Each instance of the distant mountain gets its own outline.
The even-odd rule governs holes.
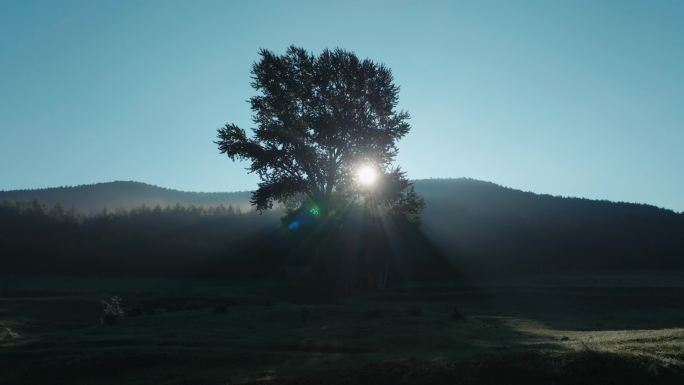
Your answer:
[[[101,213],[105,208],[109,210],[136,208],[142,206],[153,207],[158,206],[163,207],[177,205],[216,206],[220,205],[238,207],[244,210],[249,210],[250,192],[222,192],[214,193],[178,191],[139,182],[127,181],[115,181],[111,182],[69,187],[58,187],[41,189],[0,191],[0,201],[30,201],[35,200],[47,206],[53,206],[58,203],[67,208],[73,208],[83,213],[92,214]]]
[[[490,271],[523,271],[543,272],[557,270],[611,270],[684,268],[684,214],[648,205],[541,195],[500,186],[493,183],[467,179],[449,179],[445,180],[420,180],[415,182],[417,191],[426,198],[427,207],[423,215],[424,231],[450,255],[457,265],[469,270]]]
[[[493,183],[468,179],[415,180],[416,190],[425,198],[427,206],[423,216],[423,231],[459,269],[475,272],[548,272],[562,270],[616,270],[684,268],[684,214],[647,205],[541,195],[500,186]],[[248,208],[249,192],[223,193],[182,192],[136,182],[112,182],[84,186],[0,192],[0,201],[37,200],[49,206],[59,203],[66,208],[73,207],[80,211],[95,214],[105,209],[125,208],[183,205],[210,206],[219,205]],[[248,226],[241,226],[240,231],[245,234],[267,219],[258,217]],[[203,232],[196,235],[199,245],[209,245],[218,241],[204,238]],[[216,224],[207,224],[207,233],[214,232],[219,239],[223,239]],[[177,235],[179,242],[187,234],[187,230]],[[272,216],[268,217],[273,227],[277,223]]]

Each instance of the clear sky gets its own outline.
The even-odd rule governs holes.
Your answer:
[[[399,162],[412,178],[467,176],[539,193],[648,203],[684,211],[684,1],[409,1],[186,1],[58,1],[0,0],[0,189],[30,188],[118,180],[137,180],[172,188],[197,191],[245,190],[255,188],[256,178],[245,174],[244,167],[220,156],[213,142],[217,128],[230,121],[249,128],[249,71],[260,47],[282,52],[293,43],[317,52],[326,47],[342,47],[390,66],[401,89],[400,104],[412,114],[412,132],[400,142]]]

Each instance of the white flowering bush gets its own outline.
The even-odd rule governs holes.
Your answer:
[[[123,306],[123,301],[119,296],[114,296],[109,299],[109,301],[103,299],[101,302],[103,306],[103,314],[100,321],[104,324],[112,324],[117,322],[122,319],[126,317],[126,312]]]

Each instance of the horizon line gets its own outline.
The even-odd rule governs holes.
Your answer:
[[[521,189],[503,185],[495,182],[469,177],[431,177],[427,178],[410,179],[411,182],[436,181],[448,181],[465,180],[491,184],[501,188],[535,195],[566,199],[576,199],[597,202],[605,202],[619,204],[642,205],[672,212],[679,215],[684,215],[684,211],[680,211],[670,208],[650,203],[630,201],[613,200],[602,198],[591,198],[579,196],[572,196],[558,195]],[[134,180],[113,180],[104,182],[85,183],[76,185],[67,185],[33,188],[13,189],[9,190],[1,189],[0,193],[25,192],[46,190],[69,189],[119,183],[130,183],[139,184],[161,189],[183,193],[198,194],[227,194],[250,193],[254,190],[214,191],[208,191],[186,190],[162,186],[150,183]]]

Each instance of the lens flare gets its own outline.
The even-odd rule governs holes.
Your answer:
[[[357,170],[356,177],[358,183],[364,186],[372,186],[375,182],[377,178],[377,172],[372,166],[368,165],[363,165]]]
[[[294,231],[295,231],[299,230],[300,226],[300,222],[296,220],[292,222],[288,225],[289,230]]]

